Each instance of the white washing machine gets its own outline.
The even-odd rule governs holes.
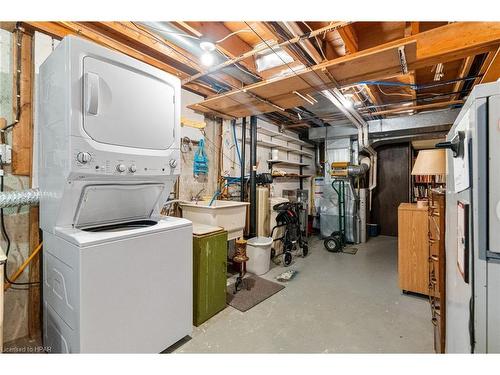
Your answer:
[[[179,174],[180,140],[180,80],[174,76],[124,55],[75,37],[66,37],[40,67],[39,118],[40,221],[43,232],[43,339],[48,351],[62,353],[159,353],[192,332],[192,223],[186,219],[161,216],[160,212]]]

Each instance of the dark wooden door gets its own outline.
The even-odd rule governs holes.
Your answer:
[[[398,207],[401,202],[409,202],[410,180],[410,147],[409,143],[398,144],[384,145],[376,148],[378,155],[377,176],[377,186],[374,191],[372,197],[371,223],[378,223],[380,226],[380,235],[398,236]]]

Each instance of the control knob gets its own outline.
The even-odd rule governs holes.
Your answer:
[[[169,162],[170,167],[172,168],[176,168],[177,164],[177,160],[175,159],[171,159]]]
[[[91,161],[91,154],[87,152],[79,152],[77,155],[77,161],[83,164],[85,164]]]
[[[120,172],[125,172],[126,168],[127,167],[123,164],[118,164],[116,167],[117,171]]]
[[[137,169],[136,165],[132,164],[134,165],[130,165],[129,170],[131,173],[135,173],[137,170]]]

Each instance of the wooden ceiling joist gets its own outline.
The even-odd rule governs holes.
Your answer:
[[[326,61],[291,75],[256,83],[224,94],[211,97],[202,103],[204,108],[217,110],[238,117],[259,114],[259,111],[271,110],[267,106],[257,106],[250,94],[255,94],[283,108],[289,108],[308,104],[292,92],[296,91],[303,95],[317,91],[335,87],[337,82],[326,81],[317,74],[324,69],[342,86],[368,80],[381,80],[393,76],[402,74],[398,51],[398,47],[404,47],[409,72],[437,64],[466,58],[469,56],[496,51],[500,42],[500,23],[476,22],[458,22],[435,28],[430,30],[331,60]],[[417,110],[423,106],[415,106]]]
[[[454,100],[450,101],[441,102],[418,105],[414,105],[401,107],[393,109],[384,110],[371,113],[371,115],[382,115],[395,114],[408,111],[419,110],[426,110],[442,108],[447,107],[454,105],[458,105],[463,104],[464,100]]]
[[[346,53],[347,54],[358,52],[359,48],[358,47],[358,38],[355,30],[352,25],[346,25],[348,26],[338,29],[338,32],[343,42],[344,42]]]
[[[304,69],[298,73],[282,78],[265,81],[246,86],[244,90],[236,90],[207,99],[202,103],[204,107],[222,111],[233,116],[243,113],[245,116],[258,114],[260,107],[255,106],[249,94],[255,94],[268,100],[283,108],[290,108],[309,104],[300,96],[293,93],[295,90],[303,95],[335,87],[339,84],[345,85],[368,79],[375,79],[401,73],[398,51],[398,46],[393,46],[384,49],[366,50],[356,54],[349,55]],[[408,61],[413,61],[415,57],[415,42],[404,45]],[[329,75],[322,74],[325,69],[336,81],[325,78]],[[231,100],[237,97],[238,106]]]
[[[82,23],[70,22],[28,22],[27,26],[60,39],[67,35],[78,35],[131,56],[175,75],[182,79],[189,77],[194,72],[207,72],[197,63],[197,59],[178,47],[156,36],[156,38],[130,22],[86,22]],[[212,78],[224,85],[233,88],[242,86],[242,82],[223,73],[212,74]],[[209,86],[198,83],[191,82],[184,86],[205,96],[213,95],[216,91]],[[191,70],[190,74],[185,72],[186,68]]]
[[[217,49],[230,58],[234,58],[252,50],[253,48],[240,38],[237,34],[231,35],[232,33],[223,23],[215,22],[185,22],[184,24],[191,29],[193,33],[211,40],[215,42],[220,40],[224,40],[216,44]],[[254,59],[251,56],[238,62],[253,74],[258,76]]]
[[[500,77],[500,48],[498,48],[488,65],[485,71],[480,83],[484,83],[493,82],[499,79]]]

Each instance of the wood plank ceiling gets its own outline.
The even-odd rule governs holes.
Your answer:
[[[295,129],[346,122],[345,115],[322,97],[321,91],[336,88],[352,103],[353,107],[365,120],[461,106],[475,84],[498,80],[499,70],[500,22],[341,22],[335,21],[313,22],[179,22],[150,23],[124,22],[26,22],[24,26],[61,38],[67,35],[79,35],[125,53],[178,76],[186,89],[203,95],[206,100],[190,106],[197,111],[226,118],[235,118],[252,115],[262,116],[273,122]],[[200,41],[210,41],[215,44],[216,64],[206,68],[201,61],[202,51],[199,47]]]

